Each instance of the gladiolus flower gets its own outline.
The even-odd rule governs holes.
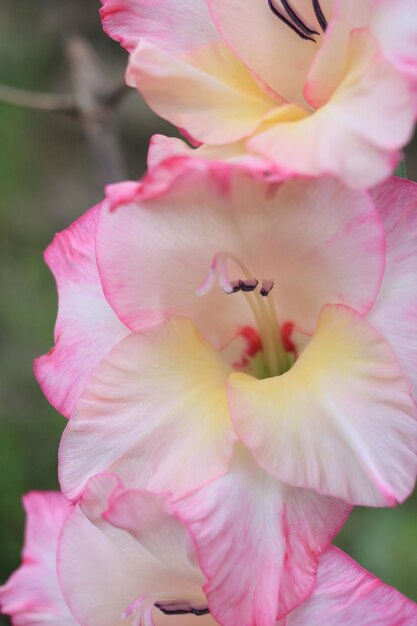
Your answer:
[[[223,474],[231,457],[236,436],[248,447],[259,464],[278,480],[340,498],[353,504],[386,505],[407,497],[414,483],[416,463],[415,448],[417,434],[414,407],[405,375],[415,379],[412,356],[415,350],[413,310],[417,289],[411,287],[415,275],[413,241],[408,222],[416,219],[413,208],[417,186],[395,179],[377,194],[379,214],[368,194],[347,190],[333,180],[293,181],[278,185],[266,183],[252,176],[180,161],[174,161],[123,196],[118,185],[110,188],[98,222],[95,245],[103,291],[115,314],[131,332],[96,368],[68,427],[61,453],[74,453],[82,468],[64,461],[60,471],[69,497],[79,497],[87,477],[114,466],[116,460],[132,454],[138,465],[128,462],[129,471],[116,467],[127,480],[151,480],[147,486],[184,495]],[[408,308],[398,320],[398,297],[390,295],[393,273],[398,290],[407,290]],[[82,447],[100,441],[100,453],[93,457]],[[121,437],[118,445],[108,437],[107,428]],[[379,217],[389,220],[391,231],[385,232]],[[323,454],[332,474],[325,471]],[[108,455],[103,437],[109,441]],[[395,216],[391,219],[386,204]]]
[[[411,137],[416,111],[417,59],[417,15],[413,0],[274,0],[191,0],[164,0],[156,5],[148,0],[103,0],[101,12],[105,30],[131,53],[126,81],[137,88],[154,111],[180,128],[196,143],[206,144],[195,154],[241,161],[247,155],[262,157],[280,174],[314,176],[333,174],[352,187],[370,186],[389,176],[399,157],[399,151]]]
[[[255,595],[263,606],[268,598],[268,616],[262,624],[271,624],[306,598],[313,588],[318,556],[338,531],[350,508],[345,503],[384,506],[406,499],[413,487],[416,473],[417,423],[407,375],[415,380],[416,244],[416,185],[395,179],[375,192],[379,214],[367,193],[348,190],[333,180],[295,181],[274,185],[228,169],[175,160],[138,185],[110,187],[108,201],[101,208],[94,237],[102,292],[129,333],[92,371],[63,437],[60,452],[60,481],[66,495],[76,501],[90,476],[110,470],[120,475],[125,484],[158,492],[170,491],[194,535],[202,568],[208,577],[207,594],[216,614],[228,598],[228,626],[256,612]],[[58,370],[55,382],[58,392],[64,377]],[[82,305],[74,301],[74,312]]]
[[[212,626],[223,623],[212,616],[204,588],[204,576],[198,567],[192,537],[176,515],[170,498],[140,490],[125,490],[114,475],[101,475],[90,480],[80,501],[68,519],[69,505],[59,494],[41,494],[26,497],[43,501],[43,507],[29,508],[27,523],[35,532],[27,533],[26,555],[36,554],[36,561],[26,559],[19,570],[0,591],[2,611],[12,616],[13,623],[29,626],[42,623],[54,625],[115,626]],[[417,619],[417,606],[361,568],[340,550],[331,546],[321,557],[316,588],[307,601],[275,626],[364,626],[376,624],[380,626],[408,626]],[[43,598],[49,598],[48,614],[43,604]],[[262,605],[256,608],[262,614]]]

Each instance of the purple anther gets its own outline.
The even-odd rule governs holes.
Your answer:
[[[230,281],[230,288],[223,288],[224,290],[227,294],[231,294],[236,293],[241,291],[241,285],[242,281],[239,279],[240,280]]]
[[[253,292],[256,288],[258,285],[258,280],[254,278],[255,279],[243,280],[239,281],[240,283],[240,288],[242,292]]]
[[[266,297],[267,297],[273,288],[274,286],[274,280],[270,279],[263,279],[262,284],[260,291],[261,296]]]
[[[224,289],[225,292],[229,294],[240,292],[240,291],[245,292],[253,292],[258,285],[259,280],[255,279],[246,279],[248,280],[239,279],[234,281],[230,281],[230,289]]]

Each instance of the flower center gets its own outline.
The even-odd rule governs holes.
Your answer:
[[[317,37],[320,33],[307,25],[288,0],[268,0],[268,5],[273,14],[301,38],[316,43],[315,34]],[[327,20],[321,8],[319,0],[312,0],[312,4],[316,18],[321,29],[325,32],[327,28]]]
[[[294,355],[287,350],[288,344],[281,329],[271,295],[274,285],[274,280],[264,278],[260,281],[252,276],[246,265],[235,255],[219,251],[214,257],[208,275],[196,292],[200,296],[206,295],[212,288],[217,280],[224,293],[229,295],[241,294],[244,298],[252,313],[256,328],[259,334],[261,350],[255,354],[248,355],[252,373],[259,378],[266,378],[280,375],[289,370],[294,361]],[[241,277],[236,280],[230,280],[228,272],[228,262],[232,262],[238,267]]]

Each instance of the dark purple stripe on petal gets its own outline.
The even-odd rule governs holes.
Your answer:
[[[307,35],[318,35],[321,34],[317,31],[313,30],[306,25],[291,6],[288,0],[280,0],[287,13],[290,18],[294,22],[297,27]]]
[[[323,31],[325,31],[327,28],[328,23],[324,15],[320,5],[319,0],[313,0],[313,5],[316,17]]]
[[[272,0],[267,0],[269,7],[275,16],[279,19],[293,31],[302,39],[311,41],[315,43],[316,41],[312,36],[308,35],[302,31],[295,25],[286,17],[280,13],[274,4]]]

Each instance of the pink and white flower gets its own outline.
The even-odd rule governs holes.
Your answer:
[[[129,333],[88,375],[88,381],[63,436],[60,452],[60,480],[65,495],[76,501],[89,478],[104,471],[115,471],[127,486],[172,493],[178,510],[193,534],[201,566],[208,578],[206,591],[215,617],[227,599],[227,625],[256,618],[257,606],[263,605],[262,625],[272,624],[306,598],[313,590],[318,557],[344,523],[351,503],[383,507],[404,500],[413,488],[417,466],[417,426],[409,382],[416,379],[415,319],[417,298],[416,265],[416,185],[399,180],[391,181],[374,193],[379,212],[367,193],[349,190],[330,179],[269,184],[251,175],[198,161],[172,160],[138,185],[111,187],[101,210],[95,234],[95,247],[103,294]]]
[[[131,331],[96,368],[67,428],[61,451],[61,477],[67,495],[78,498],[88,477],[112,467],[130,484],[145,482],[146,486],[184,496],[226,472],[236,439],[240,439],[269,474],[287,483],[343,499],[353,504],[386,505],[406,498],[415,482],[416,413],[408,385],[415,381],[416,349],[413,314],[416,307],[414,226],[417,186],[396,178],[376,192],[379,213],[367,193],[347,190],[332,179],[268,184],[252,176],[204,164],[174,161],[120,197],[120,186],[110,187],[108,203],[102,206],[95,243],[100,276],[106,298],[119,319]],[[263,280],[271,292],[262,298]],[[385,232],[381,219],[388,220]]]
[[[25,500],[32,503],[28,510],[27,527],[31,529],[27,534],[24,562],[18,571],[0,591],[2,612],[10,615],[16,625],[118,626],[212,626],[223,623],[222,615],[227,609],[227,600],[217,622],[210,612],[210,602],[205,593],[205,578],[198,566],[191,535],[179,519],[170,497],[139,490],[125,490],[114,475],[101,475],[90,480],[80,501],[70,515],[70,507],[59,493],[31,494]],[[339,549],[330,546],[321,556],[316,588],[307,601],[275,626],[355,626],[410,626],[417,618],[417,606],[361,568]],[[262,606],[257,606],[258,613],[262,614]]]
[[[58,541],[61,530],[74,508],[59,492],[32,492],[23,497],[23,501],[26,517],[25,541],[22,556],[22,563],[20,567],[0,589],[0,612],[11,616],[13,626],[24,626],[54,624],[61,626],[73,626],[77,624],[65,601],[57,579],[56,562]]]
[[[130,52],[127,82],[138,89],[154,111],[180,128],[196,143],[205,143],[194,155],[211,158],[215,155],[238,162],[263,158],[278,175],[318,176],[331,173],[353,187],[371,186],[389,175],[399,159],[399,151],[411,137],[416,113],[417,57],[417,16],[413,0],[248,0],[164,0],[157,5],[149,0],[103,0],[101,13],[105,31]],[[190,150],[174,141],[163,142],[170,153]]]

